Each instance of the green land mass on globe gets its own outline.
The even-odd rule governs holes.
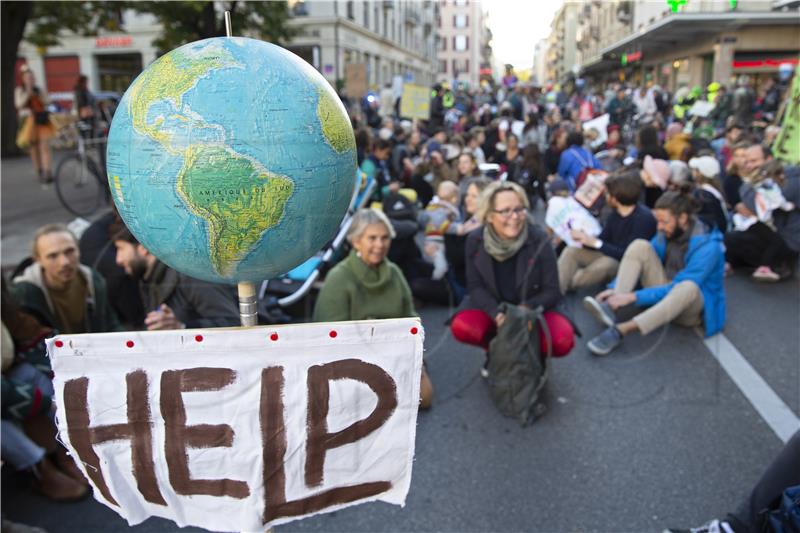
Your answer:
[[[355,140],[345,116],[339,110],[336,102],[325,90],[319,89],[318,96],[317,115],[319,119],[324,137],[330,146],[339,153],[343,153],[347,151],[353,151],[356,149]]]
[[[287,177],[271,173],[256,163],[222,146],[196,145],[188,148],[184,154],[185,162],[177,181],[178,192],[192,212],[208,221],[211,259],[215,269],[223,276],[230,276],[236,265],[259,240],[264,232],[278,223],[283,215],[286,203],[294,191],[294,182]]]

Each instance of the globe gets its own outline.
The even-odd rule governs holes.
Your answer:
[[[252,282],[273,278],[292,269],[320,250],[336,232],[349,205],[355,186],[356,164],[355,138],[346,112],[334,90],[319,73],[299,57],[278,46],[249,38],[219,37],[186,44],[160,57],[139,75],[125,93],[114,116],[108,139],[107,167],[110,190],[119,214],[133,235],[150,252],[171,267],[190,276],[214,282]]]

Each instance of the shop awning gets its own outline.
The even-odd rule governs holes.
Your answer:
[[[796,11],[790,12],[758,12],[754,13],[742,12],[688,13],[672,14],[640,30],[602,50],[601,55],[604,60],[618,60],[622,53],[637,51],[642,52],[642,57],[645,62],[648,56],[670,49],[674,49],[718,33],[738,30],[747,26],[800,26],[800,14]]]

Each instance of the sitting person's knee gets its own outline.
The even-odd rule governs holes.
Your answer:
[[[649,252],[652,248],[651,243],[644,239],[637,239],[631,242],[631,243],[625,251],[624,256],[634,255],[639,255],[643,253]]]

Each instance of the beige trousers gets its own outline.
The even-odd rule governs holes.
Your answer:
[[[698,286],[693,281],[684,281],[675,285],[661,301],[637,315],[633,319],[641,333],[645,335],[664,325],[673,321],[682,326],[693,327],[702,324],[704,303],[702,294]],[[615,291],[619,293],[633,292],[639,282],[646,288],[669,283],[661,261],[649,241],[638,239],[628,247],[623,257],[618,270]]]
[[[558,259],[558,269],[561,292],[565,295],[568,291],[599,284],[606,283],[613,278],[619,265],[618,261],[597,250],[584,248],[565,247]]]

